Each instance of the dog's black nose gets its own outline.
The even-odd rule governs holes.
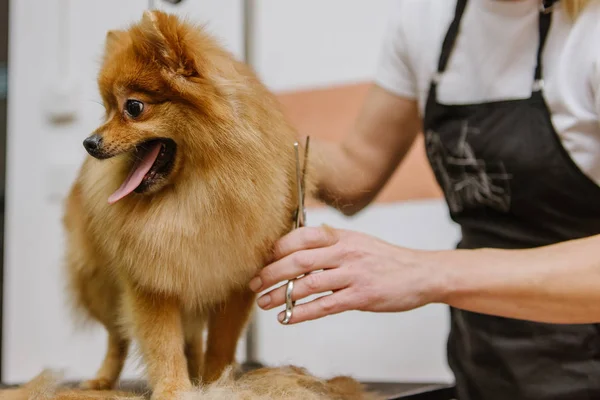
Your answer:
[[[83,142],[83,145],[88,153],[93,156],[97,156],[101,148],[102,144],[102,138],[103,137],[98,134],[93,134],[85,139]]]

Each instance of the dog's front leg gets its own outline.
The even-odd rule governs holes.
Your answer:
[[[227,367],[234,362],[237,345],[243,330],[250,316],[255,297],[255,293],[245,288],[240,290],[233,292],[224,303],[218,306],[210,313],[208,325],[208,329],[207,346],[203,379],[203,383],[210,383],[218,379]]]
[[[128,315],[131,319],[133,334],[138,343],[146,369],[148,380],[153,392],[152,400],[175,400],[184,392],[191,388],[186,359],[184,352],[184,335],[181,312],[178,302],[173,299],[141,292],[132,288],[128,288],[126,299]]]

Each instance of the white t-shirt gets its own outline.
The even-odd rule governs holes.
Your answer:
[[[469,0],[460,25],[460,33],[438,87],[438,100],[444,104],[459,104],[506,99],[526,98],[531,94],[539,35],[538,30],[539,0],[504,1],[496,0]],[[557,2],[543,55],[544,95],[552,114],[552,120],[565,148],[582,171],[600,185],[600,1],[592,0],[587,8],[573,22]],[[421,113],[423,113],[431,79],[436,70],[443,39],[454,15],[456,0],[398,0],[397,8],[389,25],[375,82],[386,89],[399,95],[417,99]]]

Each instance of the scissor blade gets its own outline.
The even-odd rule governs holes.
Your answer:
[[[305,187],[306,179],[306,173],[308,160],[308,156],[310,140],[310,136],[306,136],[305,150],[304,159],[302,175],[302,182],[303,196],[302,201],[304,204],[304,196],[306,185]]]
[[[297,228],[303,226],[304,221],[303,220],[303,209],[302,205],[303,201],[303,192],[301,170],[300,163],[299,146],[298,142],[294,142],[294,147],[296,159],[296,175],[297,197],[297,201],[296,220],[295,227]]]

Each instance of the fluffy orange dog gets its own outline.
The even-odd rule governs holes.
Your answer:
[[[89,389],[112,388],[120,374],[131,340],[137,341],[155,399],[166,399],[191,388],[193,381],[213,382],[234,359],[236,345],[248,318],[254,299],[246,284],[266,262],[274,242],[291,229],[296,204],[294,143],[296,134],[287,123],[276,100],[245,65],[237,61],[205,32],[162,12],[147,12],[139,23],[124,31],[109,31],[98,84],[106,110],[105,122],[83,142],[89,154],[68,198],[64,220],[68,239],[67,262],[74,302],[84,314],[102,323],[108,332],[108,351],[95,379],[85,383]],[[206,348],[203,352],[203,328],[208,327]]]

